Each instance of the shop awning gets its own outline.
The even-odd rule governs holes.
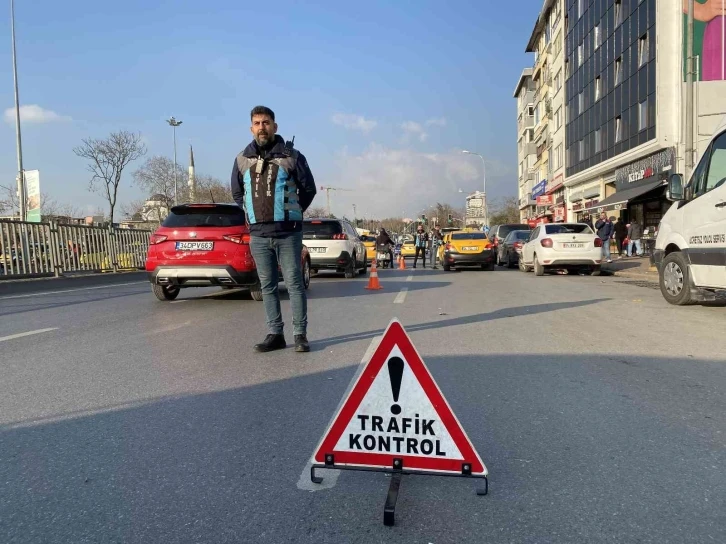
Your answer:
[[[662,180],[656,180],[633,188],[619,191],[614,194],[607,197],[593,207],[598,209],[603,208],[605,212],[609,209],[614,209],[616,206],[626,204],[630,201],[655,189],[666,184],[666,182]]]

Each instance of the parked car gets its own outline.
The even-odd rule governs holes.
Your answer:
[[[310,254],[312,272],[316,273],[320,270],[332,270],[340,273],[344,273],[346,278],[353,278],[357,272],[365,274],[367,267],[367,250],[355,229],[348,221],[341,219],[310,219],[303,222],[303,236]]]
[[[534,270],[536,276],[541,276],[549,269],[569,269],[585,270],[595,275],[600,275],[602,258],[602,241],[588,225],[577,223],[556,223],[552,224],[541,224],[532,231],[528,240],[523,246],[519,264],[520,270],[527,272]]]
[[[443,247],[443,257],[442,261],[444,270],[449,271],[452,267],[456,268],[473,266],[477,266],[484,270],[494,270],[495,255],[491,245],[484,232],[472,230],[463,230],[449,233],[445,237],[445,243]]]
[[[531,227],[527,224],[504,224],[500,225],[496,225],[492,226],[488,234],[488,238],[495,252],[495,257],[497,260],[496,264],[501,265],[498,259],[498,253],[497,253],[499,244],[508,236],[510,232],[517,230],[531,231]]]
[[[413,239],[408,239],[403,242],[400,248],[400,255],[405,258],[411,258],[415,257],[415,243]]]
[[[508,268],[516,268],[518,264],[523,246],[530,237],[530,231],[524,230],[516,230],[509,233],[502,243],[499,244],[497,251],[497,263],[501,266],[505,266]]]
[[[249,245],[250,237],[244,214],[237,204],[185,204],[172,207],[169,214],[158,229],[152,234],[145,264],[155,297],[163,301],[175,300],[182,288],[218,286],[229,288],[247,288],[255,301],[262,301],[262,294],[256,267]],[[307,248],[303,246],[302,259],[303,280],[306,290],[310,282],[310,258]]]
[[[363,235],[360,237],[362,242],[365,247],[366,251],[366,257],[369,264],[375,259],[376,255],[376,237],[369,234],[367,235]]]
[[[711,140],[686,186],[680,174],[674,174],[669,181],[667,197],[673,203],[663,217],[659,226],[655,245],[654,262],[659,271],[661,293],[668,303],[675,305],[686,305],[697,302],[712,301],[716,298],[715,291],[726,289],[726,117],[713,133]]]

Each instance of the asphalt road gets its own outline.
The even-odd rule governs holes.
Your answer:
[[[263,307],[242,292],[192,289],[174,303],[157,302],[144,281],[0,296],[0,543],[165,542],[224,543],[440,543],[726,542],[726,373],[723,306],[671,308],[649,284],[615,277],[550,276],[539,278],[516,271],[417,271],[379,271],[384,291],[364,291],[365,278],[316,277],[309,292],[311,353],[254,354],[251,347],[265,335]],[[490,495],[478,498],[470,480],[409,476],[402,483],[395,528],[382,526],[382,510],[390,477],[383,474],[347,472],[329,474],[320,487],[308,482],[307,462],[364,357],[393,316],[401,320],[491,473]]]

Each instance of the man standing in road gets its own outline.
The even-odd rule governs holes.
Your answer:
[[[610,248],[610,240],[614,233],[614,226],[612,222],[605,212],[600,214],[600,219],[596,222],[595,227],[597,230],[597,234],[602,242],[602,254],[608,263],[612,263]]]
[[[236,157],[231,177],[231,190],[235,201],[245,212],[251,235],[250,248],[257,267],[266,314],[269,333],[263,342],[255,346],[256,351],[267,352],[286,348],[278,288],[278,262],[288,290],[293,316],[293,331],[296,352],[308,352],[310,348],[307,338],[307,300],[303,282],[301,265],[302,253],[302,223],[304,211],[310,206],[316,193],[315,182],[305,157],[278,135],[274,112],[267,107],[257,106],[251,112],[251,130],[254,140]]]
[[[413,266],[412,268],[416,268],[418,257],[421,253],[423,264],[423,268],[426,268],[425,262],[426,260],[426,251],[428,244],[429,238],[427,233],[426,233],[422,224],[419,224],[417,228],[417,232],[414,239],[415,243],[415,254]]]
[[[438,255],[438,249],[442,243],[443,238],[441,234],[439,226],[438,225],[433,228],[431,239],[431,261],[433,269],[437,269]]]

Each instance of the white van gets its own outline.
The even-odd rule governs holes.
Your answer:
[[[714,291],[726,289],[726,118],[724,118],[699,161],[688,184],[684,186],[682,175],[673,174],[668,183],[667,198],[674,203],[664,216],[659,227],[654,254],[654,260],[659,272],[661,293],[668,302],[675,305],[682,305],[715,299]]]

